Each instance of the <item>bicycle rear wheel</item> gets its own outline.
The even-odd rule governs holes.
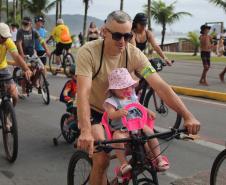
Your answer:
[[[175,111],[171,109],[163,102],[163,104],[160,102],[162,101],[159,97],[153,90],[154,89],[150,89],[146,95],[145,98],[144,102],[144,106],[148,108],[156,113],[156,123],[158,124],[157,126],[168,129],[169,127],[174,128],[179,128],[181,123],[182,118],[180,114],[176,113]],[[153,129],[157,132],[158,132],[158,129],[157,128]],[[156,106],[154,101],[154,100],[156,100]],[[167,135],[166,137],[163,138],[167,138]]]
[[[57,70],[56,58],[54,52],[55,51],[53,51],[50,56],[49,59],[49,67],[50,71],[53,75],[57,75],[57,71],[56,68]]]
[[[2,117],[3,115],[2,123],[3,142],[6,155],[7,159],[10,163],[12,163],[16,160],[18,152],[18,133],[16,116],[14,110],[12,103],[10,101],[6,101],[3,105],[4,107],[2,110]]]
[[[39,78],[39,82],[41,90],[42,97],[45,104],[48,105],[50,102],[50,95],[48,86],[49,86],[45,76],[43,72],[41,72]]]
[[[70,73],[70,69],[71,65],[75,63],[73,55],[70,53],[68,53],[64,56],[63,61],[63,66],[65,75],[70,78],[72,75]]]
[[[212,166],[210,177],[210,185],[225,185],[226,173],[226,149],[225,149],[221,152],[220,153],[216,158]]]
[[[88,185],[89,177],[92,165],[92,161],[89,157],[87,153],[83,151],[76,151],[72,156],[69,163],[67,175],[67,185]]]

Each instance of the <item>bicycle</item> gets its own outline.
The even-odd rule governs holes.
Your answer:
[[[53,142],[56,147],[58,144],[58,140],[62,135],[66,142],[70,144],[74,142],[76,138],[80,135],[80,131],[78,127],[77,113],[76,107],[72,107],[76,110],[70,111],[69,111],[63,114],[61,118],[60,125],[61,132],[57,137],[53,138]]]
[[[155,110],[158,122],[164,124],[162,125],[167,126],[169,127],[173,125],[166,125],[168,124],[168,117],[173,117],[172,119],[175,119],[173,126],[173,128],[179,128],[181,123],[182,117],[181,115],[172,111],[170,112],[168,107],[165,104],[163,100],[159,98],[153,88],[151,88],[148,84],[145,79],[142,78],[139,83],[139,85],[136,89],[136,93],[137,91],[138,95],[141,90],[140,97],[140,103],[146,107],[149,108],[154,111]],[[162,68],[166,66],[166,65],[162,60],[158,58],[153,58],[155,59],[151,59],[150,61],[152,65],[158,73],[164,69]],[[155,132],[159,132],[157,128],[154,129]],[[154,103],[153,105],[151,102],[152,100]],[[164,118],[166,118],[167,116],[167,119]]]
[[[70,66],[75,63],[75,61],[73,55],[67,51],[68,50],[63,49],[62,56],[60,59],[61,60],[60,63],[64,71],[64,74],[68,77],[70,78],[71,77],[70,70]],[[53,75],[57,75],[58,71],[57,70],[56,58],[55,53],[55,49],[51,54],[49,60],[49,66],[50,70]]]
[[[35,88],[39,91],[37,92],[42,95],[42,99],[47,106],[50,102],[49,84],[45,76],[44,69],[44,67],[40,60],[38,56],[31,56],[27,55],[26,58],[27,63],[30,63],[30,68],[33,73],[33,75],[30,81],[25,78],[23,74],[22,69],[18,67],[14,68],[13,73],[13,78],[16,83],[21,86],[21,83],[25,82],[25,89],[27,96],[29,96],[33,89],[34,88]]]
[[[223,185],[225,184],[226,170],[226,149],[222,150],[224,151],[221,151],[215,159],[212,166],[210,176],[210,185]]]
[[[17,121],[14,108],[12,103],[12,99],[10,94],[7,92],[7,88],[6,81],[8,81],[12,79],[13,78],[8,78],[10,79],[1,79],[0,82],[0,102],[1,100],[0,107],[0,116],[1,124],[0,128],[2,129],[3,138],[3,142],[6,155],[7,159],[10,163],[12,163],[17,159],[18,151],[18,136]]]
[[[151,159],[146,156],[148,156],[145,147],[145,143],[150,139],[162,137],[168,137],[168,141],[172,140],[172,139],[177,137],[181,132],[186,132],[186,129],[175,129],[173,128],[169,131],[163,133],[159,133],[148,136],[143,133],[141,129],[143,127],[145,118],[142,117],[139,122],[134,128],[134,121],[138,121],[134,119],[127,121],[123,117],[122,119],[128,127],[127,128],[129,132],[130,138],[118,139],[113,140],[97,141],[93,143],[96,147],[96,152],[105,151],[103,152],[109,153],[113,150],[125,150],[121,148],[114,148],[109,144],[118,143],[127,143],[129,147],[131,158],[129,162],[132,167],[132,169],[129,173],[123,174],[116,167],[115,172],[116,176],[111,181],[107,180],[109,185],[128,185],[131,181],[133,185],[159,185],[158,180],[156,164],[156,157]],[[89,158],[87,153],[78,149],[72,156],[69,163],[67,175],[67,185],[84,185],[88,184],[90,172],[92,165],[92,159]],[[105,123],[103,124],[107,135],[109,130]],[[138,110],[144,115],[142,110],[137,106]],[[114,155],[109,158],[111,159],[115,159]],[[131,107],[129,106],[124,108],[126,109]]]

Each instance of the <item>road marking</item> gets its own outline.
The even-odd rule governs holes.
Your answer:
[[[181,95],[179,96],[183,99],[185,99],[190,100],[203,103],[212,104],[221,106],[226,107],[226,103],[214,102],[214,100],[210,101],[212,100],[205,100],[197,98],[189,97]]]

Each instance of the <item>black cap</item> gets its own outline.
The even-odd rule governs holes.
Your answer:
[[[36,16],[34,19],[34,21],[35,23],[40,21],[41,22],[45,22],[44,17],[42,16]]]
[[[201,26],[200,29],[201,30],[200,33],[203,34],[205,29],[206,29],[210,30],[211,28],[211,26],[208,26],[205,24]]]
[[[22,23],[23,23],[27,24],[32,22],[30,17],[24,17],[22,21]]]
[[[147,18],[146,14],[142,13],[137,13],[135,16],[133,21],[135,22],[133,23],[138,23],[142,25],[146,25],[147,23]]]

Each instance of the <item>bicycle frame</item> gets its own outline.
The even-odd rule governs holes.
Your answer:
[[[151,159],[147,159],[146,155],[147,156],[145,148],[145,143],[149,140],[155,138],[162,137],[165,135],[169,136],[170,134],[172,139],[179,135],[181,132],[185,132],[188,130],[184,129],[171,129],[171,130],[167,132],[154,134],[150,136],[147,136],[143,134],[138,134],[134,131],[130,131],[130,138],[119,139],[108,141],[97,141],[93,144],[96,145],[97,152],[104,151],[108,153],[115,149],[120,149],[118,148],[114,148],[110,146],[108,146],[108,144],[119,143],[128,143],[131,150],[132,151],[133,151],[131,155],[132,157],[130,161],[130,163],[132,167],[131,174],[131,178],[134,184],[137,184],[138,182],[137,176],[143,172],[143,171],[147,171],[151,174],[152,178],[153,179],[147,179],[151,181],[156,185],[159,185],[158,180],[157,174],[157,170],[153,164]],[[110,184],[114,182],[115,182],[118,177],[117,175],[110,183]]]

